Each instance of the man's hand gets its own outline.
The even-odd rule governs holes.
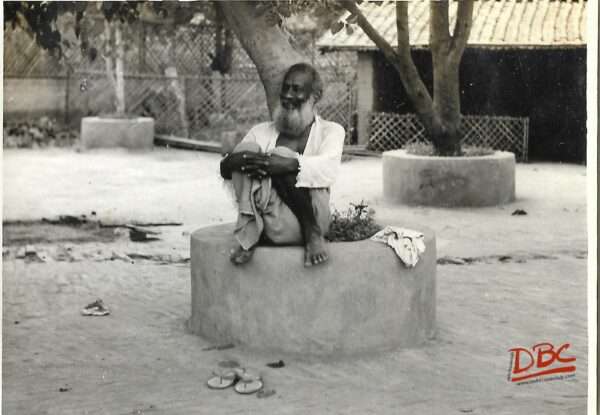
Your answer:
[[[249,161],[254,159],[264,157],[259,153],[248,151],[243,151],[241,152],[233,153],[229,155],[224,159],[221,162],[220,168],[222,177],[226,179],[231,179],[231,174],[235,171],[246,173],[254,173],[255,168],[249,166]]]
[[[263,166],[269,176],[273,176],[289,174],[295,174],[298,172],[299,164],[297,158],[279,156],[279,155],[274,154],[266,157],[266,164]]]
[[[263,178],[269,176],[298,173],[298,159],[276,155],[267,155],[259,153],[249,152],[232,153],[221,165],[221,170],[223,177],[230,176],[231,172],[238,171],[251,177],[256,178]]]
[[[269,176],[273,176],[289,174],[294,174],[298,172],[298,159],[276,155],[271,155],[255,154],[255,155],[245,157],[246,163],[241,171],[248,174],[252,177],[257,178],[263,178]]]
[[[239,171],[250,176],[250,177],[259,179],[268,176],[267,168],[268,164],[268,156],[261,153],[247,153],[242,155],[241,159],[241,163]]]

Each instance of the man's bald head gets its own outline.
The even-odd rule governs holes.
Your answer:
[[[322,97],[323,85],[320,77],[317,71],[310,64],[303,63],[293,65],[289,68],[284,77],[281,89],[280,102],[276,107],[274,111],[273,118],[278,131],[295,136],[302,134],[312,123],[315,117],[314,106],[317,101]]]
[[[290,78],[295,78],[296,82],[299,79],[305,82],[305,86],[304,87],[307,98],[311,96],[313,97],[315,103],[321,99],[323,94],[323,82],[317,70],[311,65],[307,63],[299,63],[291,66],[284,75],[282,89],[282,96],[284,95],[286,87],[289,87]]]

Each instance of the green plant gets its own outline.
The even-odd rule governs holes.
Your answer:
[[[403,148],[408,154],[424,156],[437,156],[439,155],[431,143],[419,141],[406,144]],[[489,147],[475,146],[466,146],[462,146],[461,152],[459,156],[468,157],[484,156],[493,154],[495,150]]]
[[[369,238],[383,228],[375,222],[375,211],[362,201],[356,205],[351,203],[346,212],[341,212],[335,209],[332,215],[332,220],[328,231],[324,238],[332,242],[341,241],[357,241]]]
[[[38,119],[20,122],[4,122],[3,127],[3,148],[34,148],[52,146],[63,147],[72,146],[77,137],[73,132],[63,129],[59,129],[55,120],[45,116]]]
[[[484,156],[494,154],[495,150],[489,147],[475,146],[463,146],[462,151],[462,155],[466,157]]]
[[[424,142],[418,141],[420,142],[415,142],[409,143],[403,146],[403,149],[409,154],[424,156],[431,156],[435,155],[435,151],[433,147],[430,143]]]

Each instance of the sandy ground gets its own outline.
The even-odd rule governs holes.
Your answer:
[[[515,413],[586,414],[587,380],[586,269],[586,170],[584,166],[552,164],[517,165],[517,201],[507,206],[475,209],[451,209],[391,206],[381,200],[381,160],[356,158],[344,163],[341,177],[332,193],[334,205],[342,210],[350,202],[369,201],[382,225],[399,220],[425,224],[437,231],[438,257],[480,258],[474,265],[438,265],[437,337],[421,348],[338,362],[255,353],[240,346],[224,350],[202,350],[214,345],[184,330],[190,309],[189,232],[201,226],[234,220],[235,210],[217,174],[219,157],[213,154],[161,149],[145,154],[111,150],[81,153],[65,149],[42,150],[5,150],[3,164],[4,220],[33,220],[65,214],[90,214],[93,210],[102,222],[179,221],[183,226],[159,228],[161,240],[149,243],[133,243],[121,232],[113,242],[63,243],[37,243],[34,248],[46,262],[32,262],[17,258],[18,244],[3,248],[3,414],[168,414],[249,413],[290,414],[294,413],[393,414],[511,414]],[[511,347],[528,347],[543,341],[572,344],[569,352],[577,358],[575,378],[523,385],[507,382]],[[204,382],[218,363],[232,359],[261,372],[268,388],[276,389],[276,394],[266,399],[207,389]],[[111,316],[92,318],[80,316],[80,308],[100,296],[111,310]],[[286,367],[272,370],[265,363],[284,359]],[[516,208],[528,211],[527,216],[510,216]]]

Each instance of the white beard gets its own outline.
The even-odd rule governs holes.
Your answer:
[[[274,111],[273,117],[277,131],[295,136],[299,135],[313,122],[314,116],[314,109],[312,98],[304,102],[298,109],[286,109],[281,106],[281,103],[278,103]]]

